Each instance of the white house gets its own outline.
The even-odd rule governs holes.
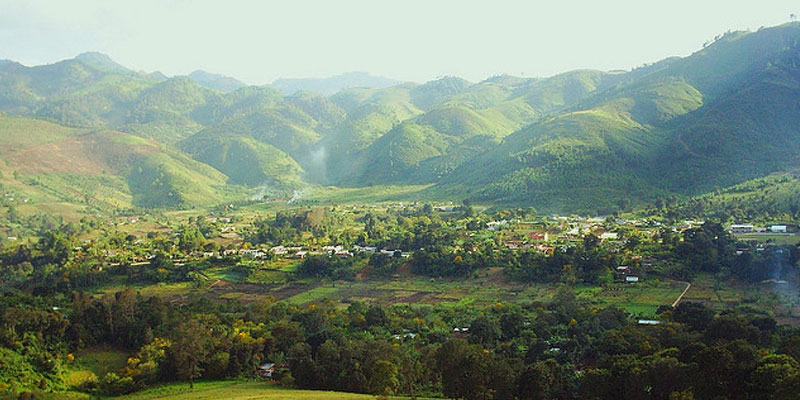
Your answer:
[[[776,233],[786,233],[787,231],[787,226],[785,225],[771,225],[769,229],[771,232]]]
[[[638,321],[639,326],[640,325],[657,325],[661,323],[662,322],[658,320],[640,319]]]
[[[270,249],[271,252],[276,255],[286,255],[288,252],[287,248],[281,245],[277,245],[279,246],[275,246]]]
[[[615,232],[603,232],[600,236],[599,238],[602,240],[617,240],[619,236],[619,234]]]
[[[327,245],[329,246],[323,246],[322,249],[325,252],[332,253],[336,253],[342,251],[343,247],[340,245],[333,246]]]
[[[733,233],[749,233],[754,231],[754,226],[751,224],[732,224],[729,229]]]
[[[500,221],[491,221],[486,224],[488,229],[491,230],[498,230],[508,225],[508,221],[506,220],[502,220]]]

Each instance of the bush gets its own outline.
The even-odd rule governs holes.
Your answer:
[[[132,377],[121,377],[115,373],[109,372],[102,378],[101,387],[103,393],[114,396],[132,393],[136,388]]]

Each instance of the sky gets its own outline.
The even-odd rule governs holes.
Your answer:
[[[232,76],[249,84],[264,84],[283,77],[324,77],[352,71],[363,71],[405,81],[422,82],[452,74],[475,82],[502,73],[540,78],[575,69],[626,70],[671,56],[686,56],[701,48],[703,43],[728,30],[750,30],[789,22],[789,14],[800,14],[799,1],[768,0],[742,2],[709,0],[635,1],[597,0],[528,1],[410,0],[395,1],[363,0],[211,1],[199,0],[71,1],[49,0],[0,0],[0,59],[11,59],[29,66],[55,62],[89,51],[101,51],[131,69],[148,72],[159,71],[168,75],[183,75],[198,69]]]

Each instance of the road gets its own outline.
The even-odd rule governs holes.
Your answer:
[[[687,285],[685,289],[684,290],[672,304],[672,306],[673,308],[678,307],[677,306],[684,296],[688,291],[691,287],[691,283],[687,282],[682,282],[680,283],[684,283]]]

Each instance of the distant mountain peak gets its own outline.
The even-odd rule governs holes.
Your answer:
[[[299,91],[310,91],[320,93],[324,95],[331,95],[345,89],[362,87],[379,89],[397,85],[403,82],[394,79],[373,75],[367,72],[357,71],[352,71],[325,78],[282,78],[275,80],[272,84],[268,85],[283,91],[286,95],[291,95]]]
[[[117,72],[130,72],[130,70],[122,65],[116,62],[109,56],[103,53],[97,52],[85,52],[75,57],[75,60],[97,68]]]
[[[233,91],[246,86],[243,82],[231,77],[202,70],[195,70],[188,75],[189,78],[195,82],[205,87],[221,91],[228,92]]]

